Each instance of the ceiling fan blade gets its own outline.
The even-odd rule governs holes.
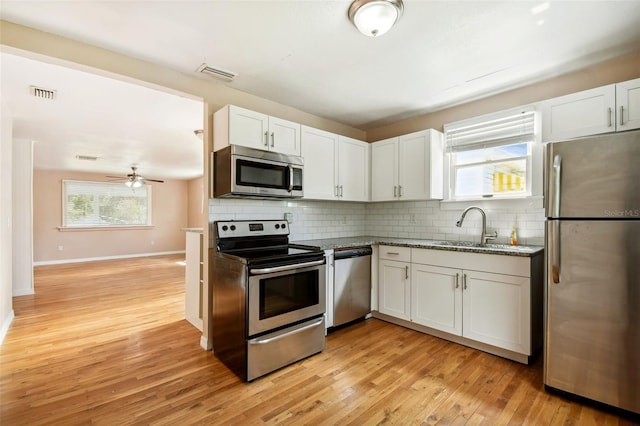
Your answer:
[[[121,179],[127,179],[127,177],[125,176],[104,176],[108,178]]]
[[[159,180],[153,179],[144,178],[145,181],[149,181],[153,182],[164,183],[164,181],[163,180]]]

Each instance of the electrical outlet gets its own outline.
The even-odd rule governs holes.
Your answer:
[[[410,215],[409,213],[409,223],[411,224],[415,224],[416,222],[416,217],[415,213],[411,213]]]
[[[293,223],[294,220],[293,213],[289,212],[285,212],[287,213],[284,213],[284,218],[289,224]]]
[[[150,243],[152,245],[156,244],[155,243],[155,240],[151,240]]]
[[[348,224],[347,223],[347,216],[345,215],[343,216],[342,217],[341,223],[344,225]]]
[[[63,246],[61,245],[59,245],[58,248],[59,251],[63,251]]]

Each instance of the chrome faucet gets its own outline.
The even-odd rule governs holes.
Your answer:
[[[475,206],[470,206],[464,210],[459,221],[455,222],[457,227],[461,227],[463,223],[465,217],[467,213],[471,210],[477,210],[481,213],[482,217],[482,225],[481,244],[487,244],[488,240],[492,240],[497,238],[497,231],[495,231],[491,234],[487,234],[486,227],[486,215],[483,209],[479,207]]]

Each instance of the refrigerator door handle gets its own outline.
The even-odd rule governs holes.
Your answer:
[[[560,241],[560,222],[561,221],[557,220],[552,221],[551,244],[551,271],[552,279],[554,284],[560,284],[560,270],[561,256],[560,252],[561,248]]]
[[[551,215],[556,218],[560,218],[560,213],[561,177],[561,173],[562,157],[559,155],[555,155],[553,162],[553,184],[551,211]]]

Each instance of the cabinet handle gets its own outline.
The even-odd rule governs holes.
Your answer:
[[[390,255],[399,255],[399,252],[388,252],[385,254]]]
[[[621,126],[624,125],[624,120],[623,116],[624,112],[624,106],[621,105],[620,108],[620,124]]]
[[[337,198],[339,195],[339,186],[337,185],[336,184],[334,193]]]
[[[608,110],[608,127],[611,127],[612,125],[612,108],[609,107]]]
[[[340,185],[340,197],[343,197],[343,185]]]
[[[456,289],[459,288],[459,273],[456,273],[456,277],[455,286]]]
[[[398,197],[401,197],[402,195],[402,186],[398,186]]]
[[[272,147],[276,146],[274,144],[274,132],[272,132],[271,135],[271,147]]]
[[[463,289],[466,290],[467,288],[467,275],[465,274],[463,274]]]
[[[405,279],[409,279],[409,267],[407,266],[405,266]]]
[[[397,186],[394,185],[393,189],[394,188],[393,192],[394,190],[394,195],[393,195],[395,199],[397,196]]]
[[[268,146],[268,131],[265,131],[264,134],[265,138],[264,142],[264,146]]]

